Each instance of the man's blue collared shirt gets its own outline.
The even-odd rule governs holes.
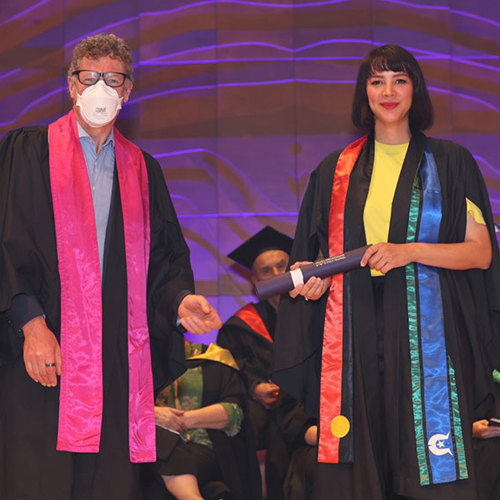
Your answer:
[[[77,123],[79,139],[81,144],[86,164],[92,196],[94,208],[101,273],[101,278],[103,271],[103,261],[105,240],[110,208],[113,182],[115,160],[114,139],[113,129],[100,149],[99,155],[96,151],[96,144],[79,123]]]

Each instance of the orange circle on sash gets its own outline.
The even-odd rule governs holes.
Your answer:
[[[350,430],[350,422],[346,417],[342,415],[338,415],[332,419],[331,426],[331,432],[334,436],[338,438],[342,438],[347,435]]]

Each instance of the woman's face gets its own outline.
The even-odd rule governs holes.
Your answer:
[[[408,127],[408,116],[412,104],[413,92],[413,85],[410,77],[404,72],[382,71],[373,73],[367,80],[366,87],[369,105],[376,118],[376,124],[387,126],[397,126]]]

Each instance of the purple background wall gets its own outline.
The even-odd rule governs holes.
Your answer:
[[[488,184],[494,212],[500,217],[500,6],[499,0],[322,0],[264,0],[257,2],[242,0],[40,0],[0,0],[0,136],[13,127],[52,122],[70,107],[66,86],[66,67],[75,43],[88,34],[111,31],[126,39],[134,52],[136,83],[132,98],[120,115],[118,127],[132,140],[157,157],[162,167],[191,250],[198,291],[208,296],[224,319],[253,297],[245,272],[232,265],[226,254],[268,223],[293,236],[299,204],[310,172],[328,152],[342,147],[357,136],[349,121],[353,84],[360,59],[375,45],[397,42],[413,52],[423,67],[436,110],[436,122],[430,133],[466,145],[476,157]]]

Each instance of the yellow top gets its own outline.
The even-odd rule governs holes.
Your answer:
[[[467,213],[471,215],[476,223],[486,225],[481,209],[471,201],[467,198],[466,199],[467,209]]]
[[[374,162],[372,176],[370,184],[363,216],[367,244],[372,244],[388,241],[388,237],[393,200],[397,184],[409,143],[397,145],[389,145],[375,141]],[[470,200],[466,198],[467,210],[477,223],[485,224],[481,210]],[[384,275],[378,271],[371,270],[371,276],[379,276]]]
[[[388,236],[390,223],[392,204],[397,184],[409,143],[398,145],[388,145],[375,141],[375,149],[373,170],[365,207],[364,212],[364,222],[367,244],[371,244],[388,241]]]

